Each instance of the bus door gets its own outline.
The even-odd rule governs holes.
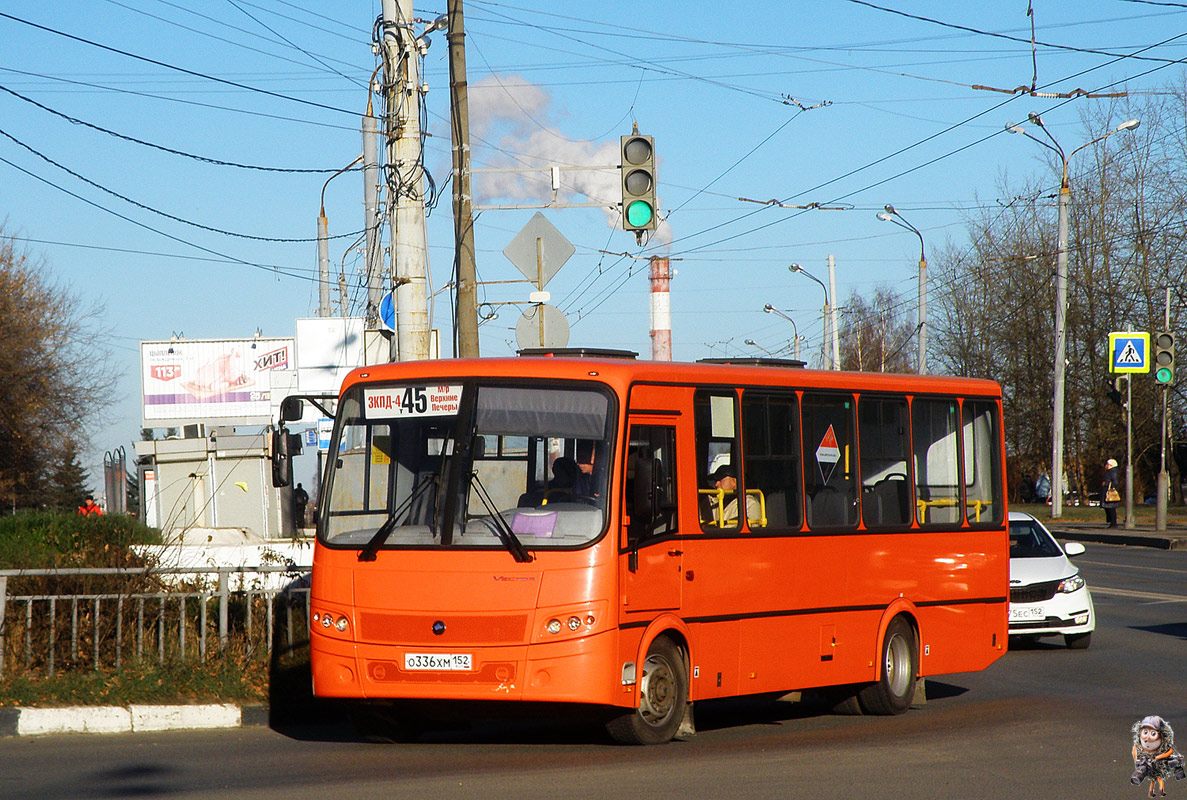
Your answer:
[[[623,539],[620,543],[626,560],[622,581],[623,611],[628,620],[636,613],[680,608],[683,575],[681,542],[678,538],[676,494],[676,429],[674,419],[632,415],[629,420],[623,504]]]

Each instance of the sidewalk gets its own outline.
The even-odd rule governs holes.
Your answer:
[[[1117,529],[1108,529],[1104,521],[1090,522],[1059,519],[1053,520],[1048,517],[1036,516],[1051,532],[1057,539],[1129,546],[1142,546],[1168,550],[1187,548],[1187,526],[1179,519],[1168,520],[1166,530],[1156,531],[1153,520],[1139,519],[1132,530],[1125,527],[1124,519],[1124,509],[1119,509],[1119,520]]]

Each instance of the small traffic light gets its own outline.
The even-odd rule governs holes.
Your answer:
[[[637,134],[637,128],[633,134],[621,137],[621,160],[620,169],[621,177],[623,225],[625,230],[638,233],[648,230],[655,230],[658,224],[656,196],[656,172],[653,137]]]
[[[1175,382],[1174,370],[1175,352],[1175,334],[1171,332],[1157,332],[1154,337],[1153,360],[1154,377],[1157,383],[1164,384],[1171,384]]]

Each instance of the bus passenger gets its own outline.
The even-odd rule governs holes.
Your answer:
[[[725,505],[722,515],[723,525],[732,526],[737,524],[738,517],[737,480],[733,470],[729,465],[722,465],[710,475],[714,488],[724,491],[724,497],[732,497]],[[756,497],[747,493],[746,500],[746,512],[748,521],[753,523],[760,521],[762,517],[760,505]]]

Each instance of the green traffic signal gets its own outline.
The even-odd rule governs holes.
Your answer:
[[[648,227],[652,220],[654,215],[654,211],[650,204],[642,200],[636,200],[628,204],[626,211],[626,221],[631,228],[644,228]]]
[[[1173,378],[1173,371],[1167,367],[1161,367],[1155,371],[1155,378],[1158,383],[1170,383]]]

